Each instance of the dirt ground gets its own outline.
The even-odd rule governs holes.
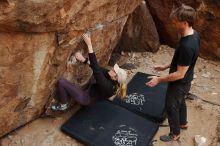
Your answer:
[[[207,138],[207,142],[206,146],[220,146],[220,106],[214,105],[203,101],[198,98],[194,100],[187,100],[188,112],[189,129],[181,132],[181,137],[180,142],[176,142],[164,143],[159,140],[159,136],[163,134],[167,134],[169,131],[169,127],[160,127],[160,128],[153,140],[156,140],[154,144],[156,146],[194,146],[194,139],[195,135],[201,135]],[[84,146],[68,136],[64,134],[60,131],[60,126],[73,114],[80,108],[77,104],[73,109],[54,118],[41,118],[30,123],[25,126],[18,129],[4,137],[0,141],[0,146]],[[195,75],[192,87],[190,92],[201,98],[220,105],[220,61],[209,61],[199,58],[195,70]],[[163,75],[169,73],[167,71],[163,72],[155,72],[152,67],[157,64],[165,64],[171,61],[174,50],[166,46],[162,45],[157,53],[151,53],[147,52],[141,53],[122,53],[122,56],[117,55],[113,55],[114,59],[120,58],[118,61],[119,65],[122,65],[128,68],[135,68],[130,70],[129,71],[129,78],[131,78],[137,71],[160,75]],[[163,124],[167,124],[166,120]]]

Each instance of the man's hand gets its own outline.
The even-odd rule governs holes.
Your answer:
[[[154,66],[154,70],[159,71],[163,71],[170,67],[170,64],[166,65],[160,65]]]
[[[159,65],[161,66],[158,65],[156,66],[154,66],[154,70],[158,71],[162,71],[165,70],[164,66]]]
[[[153,87],[160,83],[160,81],[159,77],[155,76],[151,76],[147,78],[151,78],[151,80],[145,84],[148,85],[146,86]]]

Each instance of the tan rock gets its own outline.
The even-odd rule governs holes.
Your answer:
[[[91,74],[89,67],[78,63],[74,64],[71,69],[66,68],[70,55],[78,49],[85,48],[85,44],[82,42],[81,35],[89,28],[93,28],[98,24],[102,24],[103,27],[92,32],[92,42],[99,61],[103,66],[106,65],[121,35],[122,31],[127,19],[127,15],[133,11],[140,2],[139,0],[127,1],[115,0],[114,2],[106,0],[101,1],[95,0],[88,1],[84,0],[69,0],[23,1],[9,0],[15,5],[5,12],[3,11],[10,6],[9,1],[0,2],[0,91],[0,137],[26,123],[39,117],[44,112],[44,107],[52,97],[54,92],[57,80],[61,77],[65,77],[77,85],[81,85],[87,81]]]

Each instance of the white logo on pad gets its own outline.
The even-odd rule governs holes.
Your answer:
[[[125,102],[128,103],[129,103],[133,105],[144,105],[145,100],[146,102],[144,95],[143,94],[133,93],[128,95],[127,95],[125,99]]]
[[[127,128],[125,127],[127,126],[124,125],[120,126],[122,128],[118,130],[117,131],[113,137],[112,138],[113,141],[116,146],[136,146],[138,138],[137,132],[133,129],[131,128]]]

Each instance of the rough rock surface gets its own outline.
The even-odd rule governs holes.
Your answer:
[[[189,5],[193,7],[197,10],[198,15],[197,20],[195,25],[195,29],[198,30],[201,36],[201,51],[202,55],[208,57],[215,56],[219,58],[220,58],[220,44],[219,40],[220,34],[220,13],[219,9],[220,5],[220,1],[216,0],[211,0],[213,1],[207,0],[155,0],[146,0],[157,27],[158,32],[160,36],[161,41],[171,46],[174,46],[177,42],[177,35],[173,29],[172,30],[171,24],[169,19],[169,15],[172,9],[173,8],[181,4],[182,3]]]
[[[134,12],[130,14],[123,31],[121,39],[119,45],[118,43],[117,51],[138,51],[142,52],[147,51],[155,52],[159,49],[160,41],[159,43],[159,38],[155,24],[153,19],[149,11],[145,1],[142,1],[142,4],[136,8]]]
[[[87,67],[77,63],[72,65],[72,68],[67,67],[67,63],[71,54],[80,48],[84,48],[85,44],[82,43],[81,36],[87,29],[92,28],[98,24],[104,24],[103,29],[92,31],[92,40],[98,59],[102,65],[106,65],[120,37],[128,16],[138,5],[142,1],[138,0],[114,0],[112,1],[106,0],[25,0],[21,1],[15,0],[4,0],[0,2],[0,91],[0,137],[26,123],[38,117],[42,114],[45,105],[53,93],[57,80],[62,76],[72,80],[75,84],[80,84],[87,80],[92,71]]]
[[[46,32],[62,30],[68,28],[66,27],[71,27],[71,30],[84,30],[94,25],[98,22],[111,22],[117,18],[122,17],[133,11],[133,10],[137,5],[139,0],[126,0],[122,1],[116,0],[101,0],[103,1],[95,0],[25,0],[21,1],[17,0],[5,0],[0,2],[0,31],[14,31],[37,32]]]

